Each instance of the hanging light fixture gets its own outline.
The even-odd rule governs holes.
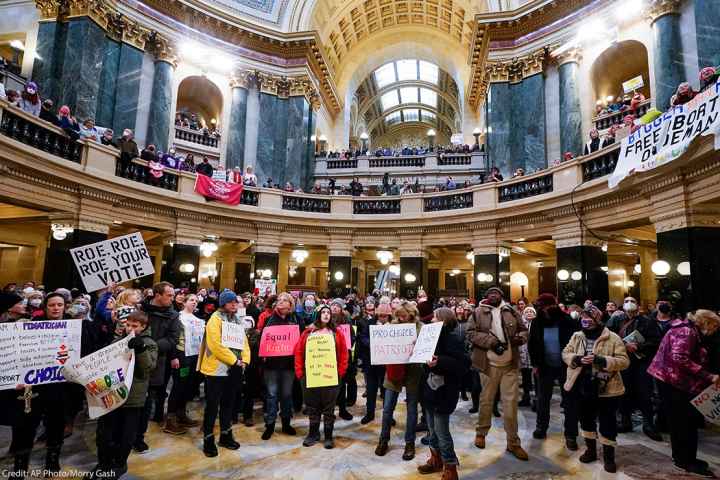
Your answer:
[[[566,281],[570,278],[570,274],[567,270],[563,269],[562,269],[557,272],[557,278],[561,281]]]
[[[300,264],[304,262],[304,260],[308,258],[309,254],[310,253],[306,250],[302,249],[296,249],[291,252],[291,256],[296,262]]]
[[[376,252],[376,257],[380,260],[381,264],[386,265],[393,259],[393,253],[387,250],[380,250]]]
[[[217,243],[213,240],[203,240],[200,246],[200,250],[205,257],[210,257],[213,253],[217,251],[218,249]]]
[[[670,271],[670,264],[663,260],[657,260],[651,265],[651,269],[653,273],[657,276],[663,276],[667,275]]]
[[[388,269],[389,271],[392,275],[399,276],[400,274],[400,267],[397,265],[391,265]]]
[[[75,230],[71,225],[55,224],[51,224],[52,235],[55,240],[61,241],[67,238],[67,234],[71,233]]]

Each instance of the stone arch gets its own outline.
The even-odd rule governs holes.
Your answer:
[[[651,98],[651,82],[649,68],[648,51],[645,45],[637,40],[626,40],[614,43],[597,56],[593,63],[590,71],[592,83],[596,101],[605,101],[605,97],[623,95],[622,83],[642,74],[644,86],[638,90],[647,98]]]
[[[208,126],[212,125],[213,119],[218,127],[220,126],[223,109],[223,96],[222,91],[217,84],[204,75],[190,75],[181,80],[178,86],[176,105],[176,115],[194,114],[198,117],[198,121],[204,122]]]

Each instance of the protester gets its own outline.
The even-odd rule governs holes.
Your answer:
[[[385,374],[385,365],[372,365],[371,361],[370,344],[370,326],[377,325],[385,325],[390,321],[392,313],[390,306],[386,304],[379,304],[376,308],[372,302],[366,302],[365,315],[358,324],[358,335],[357,354],[362,366],[365,383],[366,401],[366,411],[365,415],[361,420],[361,424],[367,424],[373,421],[375,417],[378,390],[383,391],[383,382]],[[374,316],[370,307],[374,310]]]
[[[352,361],[350,361],[345,376],[341,378],[337,403],[340,418],[347,421],[351,421],[354,417],[347,409],[351,402],[348,394],[349,384],[353,381],[356,374],[356,368]],[[334,323],[338,329],[343,325],[348,325],[350,336],[350,344],[346,346],[350,352],[355,345],[356,335],[349,312],[345,312],[346,304],[341,298],[336,298],[330,303],[330,307]]]

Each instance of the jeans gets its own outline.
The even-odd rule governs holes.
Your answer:
[[[400,393],[386,388],[383,409],[382,428],[380,438],[386,441],[390,439],[390,432],[393,415],[398,399]],[[406,392],[407,413],[406,420],[405,443],[414,443],[416,438],[416,431],[418,416],[418,399],[417,394],[411,394]]]
[[[432,408],[428,408],[426,412],[426,418],[430,436],[429,441],[430,447],[439,451],[444,464],[451,465],[458,465],[459,462],[454,450],[454,445],[449,426],[450,414],[435,413]]]
[[[150,418],[152,413],[153,405],[157,405],[160,401],[164,406],[164,399],[166,394],[165,390],[166,386],[161,385],[157,386],[150,385],[148,391],[145,404],[139,419],[139,423],[136,435],[136,443],[144,441],[144,435],[147,431]]]
[[[366,387],[366,392],[367,396],[366,401],[366,416],[375,416],[376,404],[378,389],[382,389],[385,374],[385,370],[384,366],[369,366],[363,370]]]
[[[264,372],[264,378],[267,390],[266,395],[266,402],[264,419],[266,425],[274,425],[278,415],[278,399],[280,403],[280,416],[283,421],[289,422],[292,417],[293,409],[292,393],[295,376],[293,370],[282,370],[266,369]]]
[[[231,431],[232,425],[232,415],[236,397],[242,385],[242,368],[235,366],[229,369],[227,376],[206,376],[205,390],[206,402],[203,418],[203,432],[205,437],[212,436],[215,422],[219,412],[221,433],[227,433]]]
[[[102,467],[119,466],[125,466],[136,436],[140,418],[143,413],[144,407],[131,408],[121,407],[98,418],[96,432],[96,439],[98,462]]]
[[[579,400],[579,414],[582,431],[582,436],[587,439],[593,439],[597,438],[597,424],[599,421],[599,440],[602,445],[616,446],[617,426],[616,417],[618,406],[618,397],[581,397]]]
[[[669,422],[670,435],[671,439],[672,457],[675,462],[684,466],[689,466],[697,463],[698,432],[698,426],[702,425],[703,417],[691,403],[693,395],[678,389],[669,384],[659,381],[658,385],[665,415]]]
[[[566,380],[566,368],[562,367],[540,367],[536,378],[537,396],[537,408],[536,429],[540,431],[546,432],[549,428],[551,400],[554,389],[555,379],[559,380],[562,401],[562,405],[564,412],[564,431],[565,437],[574,438],[578,436],[578,426],[577,401],[573,392],[566,392],[563,386]]]

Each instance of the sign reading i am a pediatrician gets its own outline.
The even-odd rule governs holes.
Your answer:
[[[87,291],[92,292],[105,288],[111,283],[120,283],[149,275],[154,274],[154,268],[149,254],[141,234],[138,232],[71,249],[70,253]]]

